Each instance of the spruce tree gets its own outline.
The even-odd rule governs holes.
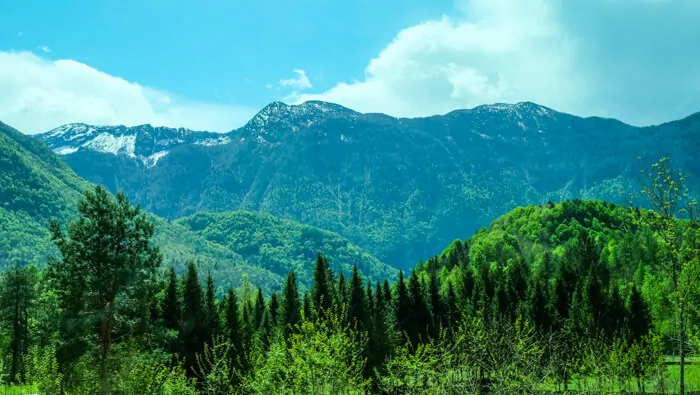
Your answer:
[[[383,283],[383,293],[382,291],[385,301],[385,305],[389,306],[392,302],[393,298],[390,286],[388,280],[385,279]]]
[[[296,326],[301,322],[301,303],[295,275],[293,270],[288,273],[282,292],[283,294],[283,305],[281,311],[281,316],[280,325],[282,325],[282,332],[286,340],[291,330],[295,330]]]
[[[404,336],[408,336],[410,340],[413,330],[413,324],[412,303],[403,276],[403,271],[400,271],[398,281],[396,287],[395,300],[394,304],[396,321],[396,330]]]
[[[206,309],[202,302],[203,294],[202,288],[198,278],[198,273],[194,262],[190,260],[184,281],[183,290],[183,308],[180,332],[180,341],[183,356],[188,367],[188,372],[193,373],[192,368],[196,367],[196,359],[195,354],[202,353],[206,340],[208,342],[206,328]]]
[[[359,331],[367,330],[368,314],[366,309],[367,305],[365,298],[365,290],[362,279],[360,276],[356,265],[353,266],[352,275],[350,282],[348,309],[348,322],[352,325],[357,325],[358,332]]]
[[[339,306],[347,304],[348,300],[348,296],[347,283],[346,278],[342,272],[339,274],[337,290],[338,288],[337,297],[337,302]]]
[[[445,308],[446,325],[449,330],[453,330],[457,328],[461,320],[461,314],[459,304],[455,290],[452,281],[448,279],[448,285],[444,303],[443,304]]]
[[[220,334],[220,319],[218,313],[218,308],[216,300],[215,289],[213,278],[210,271],[207,277],[207,279],[205,302],[205,336],[206,342],[211,342],[214,337]]]
[[[33,266],[14,268],[5,273],[0,279],[0,325],[8,342],[9,371],[3,372],[8,374],[9,381],[14,382],[18,379],[24,380],[25,367],[24,362],[31,343],[30,330],[30,316],[35,306],[38,296],[36,290],[38,279],[38,270]]]
[[[163,301],[162,306],[163,322],[166,329],[173,330],[178,330],[181,316],[180,309],[180,301],[178,295],[178,279],[174,267],[170,266],[168,273],[168,280],[166,292]]]
[[[332,285],[329,281],[330,273],[330,268],[327,260],[318,252],[313,274],[313,283],[311,289],[312,301],[314,310],[317,314],[322,315],[330,311],[330,309],[333,303],[331,289]]]
[[[261,288],[258,288],[255,305],[254,312],[254,329],[257,330],[261,328],[264,313],[265,311],[265,301],[263,293]]]
[[[439,334],[440,329],[445,325],[445,310],[439,291],[440,287],[438,281],[437,273],[433,272],[429,274],[428,298],[430,302],[431,314],[430,328],[429,333],[431,337],[435,339]]]
[[[423,287],[422,283],[414,271],[409,278],[408,290],[410,297],[412,322],[410,326],[411,332],[409,332],[409,336],[413,345],[417,345],[421,341],[426,341],[430,324],[430,312],[424,296]]]
[[[648,306],[644,301],[641,293],[637,287],[633,286],[629,297],[628,308],[628,314],[629,320],[628,325],[632,341],[637,342],[639,341],[648,334],[652,324],[650,312]]]
[[[278,326],[280,317],[279,308],[280,308],[278,296],[276,292],[273,292],[270,297],[269,310],[270,320],[273,327]]]

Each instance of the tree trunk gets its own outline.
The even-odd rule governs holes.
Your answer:
[[[108,306],[103,310],[100,329],[101,341],[101,355],[100,378],[101,393],[104,395],[110,394],[109,375],[107,369],[107,360],[111,345],[112,314],[114,302],[109,302]]]
[[[679,395],[685,395],[685,381],[684,383],[685,374],[686,340],[686,336],[685,319],[684,308],[681,302],[679,317],[679,325],[680,327],[679,331],[680,353],[680,382]]]

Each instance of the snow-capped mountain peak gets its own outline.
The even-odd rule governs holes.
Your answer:
[[[140,125],[131,127],[123,126],[97,126],[78,123],[64,125],[37,136],[36,137],[46,144],[59,155],[69,155],[82,150],[88,150],[98,152],[130,157],[138,160],[148,167],[152,167],[174,147],[186,144],[205,145],[209,146],[214,145],[227,144],[232,140],[226,135],[208,132],[199,132],[184,128],[154,127],[150,125]]]

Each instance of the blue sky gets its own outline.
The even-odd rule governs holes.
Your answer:
[[[398,116],[422,116],[497,102],[532,101],[574,114],[612,116],[633,124],[659,123],[700,111],[700,5],[692,0],[387,0],[380,1],[262,0],[255,1],[215,0],[186,1],[144,0],[98,1],[0,0],[0,119],[28,133],[38,133],[68,122],[135,124],[148,123],[224,132],[240,125],[273,99],[296,103],[311,99],[333,101],[361,111],[376,111]]]

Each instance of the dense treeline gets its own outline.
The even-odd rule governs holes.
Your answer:
[[[194,261],[180,277],[171,266],[164,270],[161,252],[152,241],[154,225],[120,193],[113,197],[99,187],[87,191],[78,203],[79,216],[64,230],[54,221],[50,228],[58,254],[43,271],[31,266],[11,270],[2,276],[0,299],[0,340],[3,381],[35,386],[41,393],[161,393],[166,394],[213,393],[540,393],[567,389],[595,393],[615,390],[668,391],[678,387],[664,363],[664,354],[681,355],[681,362],[695,338],[697,238],[694,220],[677,220],[674,213],[633,210],[598,202],[570,202],[517,211],[466,242],[456,240],[444,253],[421,263],[408,276],[401,272],[396,283],[367,281],[355,266],[349,276],[335,272],[322,254],[316,256],[310,290],[301,293],[295,271],[288,272],[281,291],[267,295],[247,281],[218,298],[212,273],[199,271]]]

